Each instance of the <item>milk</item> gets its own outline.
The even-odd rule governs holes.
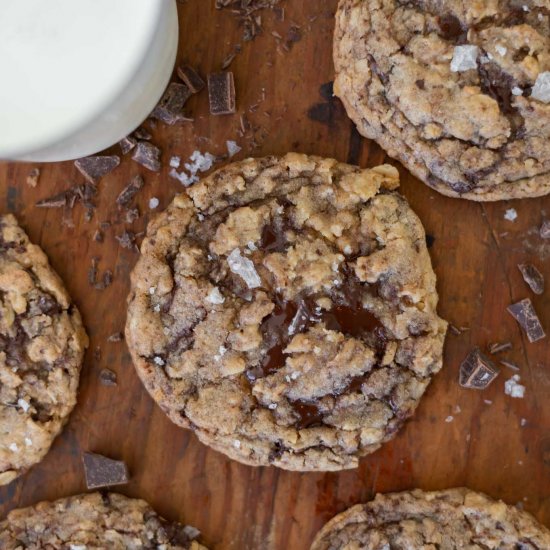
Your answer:
[[[170,78],[176,54],[178,30],[175,0],[0,0],[0,158],[43,160],[62,160],[90,154],[111,145],[135,129],[154,107]]]

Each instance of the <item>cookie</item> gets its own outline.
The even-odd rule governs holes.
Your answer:
[[[176,424],[193,429],[201,441],[238,461],[252,465],[273,465],[292,470],[337,470],[356,467],[359,459],[390,439],[413,412],[433,375],[440,369],[446,324],[437,315],[436,282],[426,245],[423,227],[402,196],[395,191],[399,184],[397,170],[389,165],[366,170],[329,160],[290,153],[282,158],[251,159],[222,168],[176,198],[166,211],[150,223],[133,276],[125,335],[137,370],[149,392]]]
[[[547,0],[489,0],[481,2],[466,0],[420,0],[412,2],[397,0],[340,0],[336,18],[334,53],[336,71],[335,94],[341,98],[350,117],[364,136],[375,140],[393,157],[400,160],[412,173],[431,187],[446,195],[481,201],[540,196],[550,192],[550,5]]]
[[[42,459],[61,430],[75,404],[81,364],[88,339],[82,325],[80,314],[70,299],[60,279],[52,269],[43,251],[31,243],[12,215],[0,216],[0,485],[9,483],[28,468]]]
[[[200,535],[199,531],[192,527],[166,521],[161,517],[143,500],[131,499],[118,494],[98,493],[91,493],[50,502],[44,502],[32,507],[12,511],[4,522],[0,522],[0,547],[4,550],[36,550],[46,548],[52,550],[84,550],[103,549],[118,550],[133,549],[156,550],[206,550],[195,539]]]
[[[325,525],[314,541],[311,550],[367,549],[372,550],[384,550],[402,548],[421,550],[440,548],[448,550],[457,549],[541,550],[550,548],[550,531],[536,522],[534,518],[526,512],[467,489],[462,488],[436,492],[415,491],[376,496],[372,502],[355,506],[338,515]]]

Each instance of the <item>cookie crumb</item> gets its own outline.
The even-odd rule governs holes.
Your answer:
[[[37,186],[39,180],[40,174],[40,169],[38,168],[33,168],[29,173],[26,179],[26,184],[33,188]]]

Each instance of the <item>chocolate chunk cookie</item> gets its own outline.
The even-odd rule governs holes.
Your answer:
[[[318,534],[310,550],[367,549],[371,550],[406,549],[425,550],[439,548],[448,550],[472,549],[527,550],[544,550],[550,548],[550,532],[526,512],[466,489],[454,489],[445,491],[425,493],[419,490],[378,496],[371,503],[355,506],[333,518]]]
[[[412,413],[434,374],[440,369],[446,325],[436,314],[437,292],[422,225],[403,197],[397,193],[398,173],[391,165],[364,170],[330,160],[290,153],[282,158],[252,159],[225,167],[177,197],[167,210],[149,225],[140,260],[133,273],[126,336],[137,370],[150,393],[175,423],[193,429],[202,442],[248,465],[273,465],[292,470],[336,470],[356,467],[359,459],[391,438]]]
[[[156,514],[147,503],[142,500],[132,499],[116,494],[91,493],[51,502],[44,502],[32,507],[12,511],[4,522],[0,522],[0,547],[4,550],[36,550],[40,549],[61,550],[84,550],[101,549],[120,550],[133,549],[156,550],[206,550],[195,539],[201,534],[195,528],[168,522]]]
[[[41,249],[31,243],[12,215],[0,216],[0,485],[9,483],[28,468],[41,460],[62,428],[75,404],[81,364],[88,341],[79,313],[67,294],[62,282],[49,265],[47,258]]]
[[[465,0],[340,0],[336,21],[334,56],[337,75],[334,88],[362,135],[377,141],[391,156],[403,162],[413,174],[438,191],[446,195],[481,201],[540,196],[550,192],[550,3],[546,0],[488,0],[480,2]]]

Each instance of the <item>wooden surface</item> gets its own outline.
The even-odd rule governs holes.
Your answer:
[[[250,155],[281,154],[290,150],[328,156],[369,167],[387,160],[379,147],[358,137],[339,102],[326,94],[333,76],[331,41],[336,0],[286,0],[286,21],[264,14],[264,34],[246,45],[230,66],[236,77],[239,114],[227,117],[210,117],[205,91],[188,103],[196,121],[177,127],[156,127],[153,141],[163,148],[164,169],[160,175],[145,172],[127,157],[120,168],[101,182],[96,217],[87,224],[80,207],[74,208],[74,228],[62,226],[62,211],[35,209],[34,202],[83,180],[71,163],[43,165],[39,186],[32,190],[24,181],[32,165],[0,164],[0,204],[3,211],[15,212],[33,240],[44,248],[80,308],[92,341],[82,374],[78,405],[65,431],[44,461],[16,482],[0,490],[0,511],[3,517],[10,509],[85,491],[80,454],[89,450],[127,461],[133,481],[120,492],[147,499],[166,518],[184,520],[202,529],[204,542],[215,549],[307,549],[316,531],[337,512],[382,492],[415,488],[440,489],[465,485],[522,506],[550,527],[550,339],[531,345],[505,310],[510,301],[531,297],[546,328],[550,333],[550,292],[535,298],[522,280],[516,266],[518,262],[534,262],[550,282],[550,242],[539,239],[536,229],[550,208],[550,198],[483,205],[446,198],[427,188],[401,168],[402,190],[434,239],[431,253],[439,284],[441,315],[457,326],[470,329],[447,339],[444,368],[431,385],[415,416],[392,442],[361,462],[359,469],[341,473],[302,474],[240,465],[201,445],[193,435],[171,424],[147,395],[135,373],[124,343],[108,343],[108,336],[124,328],[129,273],[137,254],[121,249],[113,237],[124,230],[124,224],[115,224],[101,245],[91,239],[99,222],[118,218],[113,201],[132,175],[143,172],[147,183],[138,200],[144,216],[134,224],[134,231],[141,231],[152,214],[148,207],[149,197],[158,197],[163,208],[182,187],[168,176],[168,160],[174,153],[185,159],[196,149],[222,155],[226,140],[236,140],[244,149],[237,159]],[[214,10],[214,0],[193,0],[179,5],[181,30],[179,60],[186,60],[204,74],[217,69],[243,34],[231,14]],[[514,373],[505,367],[497,380],[485,393],[462,389],[457,382],[459,363],[473,346],[510,340],[514,348],[502,357],[519,364],[527,396],[517,400],[504,395],[504,381]],[[114,285],[102,292],[89,288],[86,275],[93,255],[101,257],[100,268],[115,271]],[[104,366],[117,372],[119,383],[115,388],[101,386],[97,375]],[[301,27],[302,39],[287,52],[284,43],[292,21]],[[239,137],[240,115],[245,113],[256,128],[255,139]],[[511,206],[517,210],[518,219],[511,223],[502,216]],[[93,352],[101,348],[100,360]]]

